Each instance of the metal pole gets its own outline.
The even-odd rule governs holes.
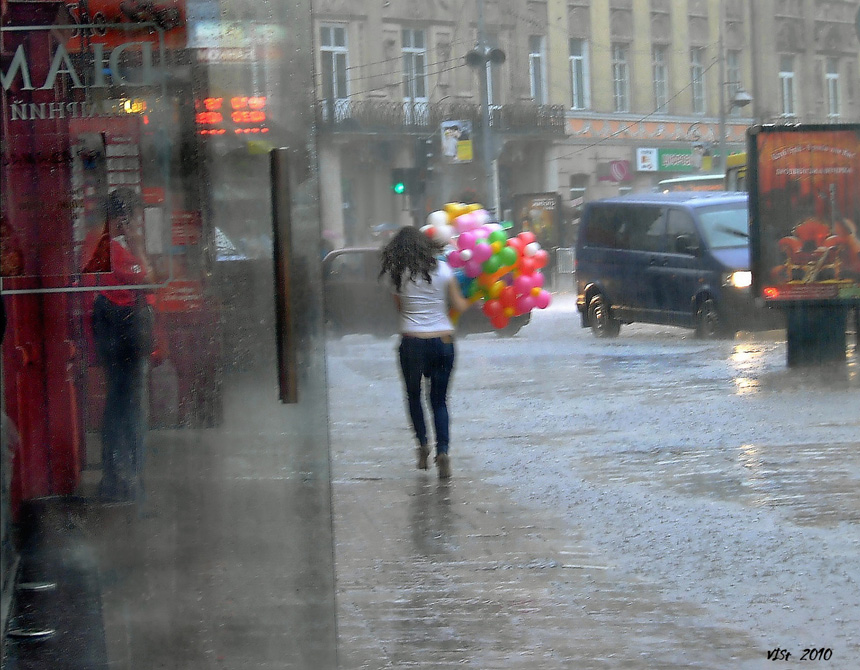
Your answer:
[[[727,131],[726,127],[727,123],[727,115],[725,97],[727,93],[726,88],[725,75],[725,57],[723,36],[724,28],[724,1],[720,0],[718,13],[719,15],[718,32],[719,84],[718,88],[719,104],[719,161],[717,166],[721,172],[725,172],[727,163],[726,159],[727,147]]]
[[[485,56],[483,68],[479,73],[481,102],[483,122],[482,134],[483,138],[483,158],[485,177],[485,197],[487,201],[484,205],[499,218],[498,205],[496,194],[495,181],[493,166],[492,143],[491,135],[488,84],[487,78],[490,65],[487,56],[489,51],[485,32],[484,9],[484,0],[477,0],[478,18],[478,51]]]

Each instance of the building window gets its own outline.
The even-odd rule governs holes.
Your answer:
[[[780,72],[779,74],[782,110],[781,115],[785,117],[791,117],[796,115],[794,55],[782,55],[780,58]]]
[[[586,174],[574,174],[569,176],[569,184],[570,204],[572,208],[576,209],[581,208],[584,204],[590,177]]]
[[[826,72],[825,76],[826,86],[827,108],[828,121],[838,121],[840,116],[840,96],[838,59],[834,58],[826,58]]]
[[[615,111],[620,112],[625,112],[629,111],[630,87],[630,79],[628,57],[628,47],[626,44],[614,43],[612,46],[612,61],[614,104]]]
[[[402,48],[404,83],[404,97],[407,101],[418,102],[426,102],[428,98],[427,74],[426,70],[427,58],[425,35],[423,30],[405,29],[402,32]]]
[[[570,69],[572,88],[572,109],[582,110],[590,108],[590,79],[588,57],[588,45],[585,39],[572,38],[569,43],[570,55]]]
[[[320,27],[320,42],[323,98],[334,106],[335,113],[339,112],[338,107],[343,106],[349,96],[347,76],[348,62],[348,52],[346,30],[346,26],[330,25],[325,25]]]
[[[545,49],[544,41],[544,37],[533,35],[529,37],[529,72],[530,78],[531,96],[537,104],[546,104],[545,92],[546,90],[546,78],[544,53]]]
[[[691,49],[691,80],[692,102],[692,110],[694,114],[706,114],[705,90],[704,55],[704,49],[698,47]]]
[[[655,45],[652,50],[652,63],[655,111],[660,112],[668,112],[668,76],[667,47],[663,45]]]
[[[729,100],[734,100],[735,96],[741,88],[741,52],[737,50],[726,50],[726,71],[727,89],[726,94]],[[730,116],[741,116],[741,107],[731,106],[730,111]]]

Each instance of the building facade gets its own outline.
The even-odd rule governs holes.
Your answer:
[[[374,225],[420,222],[425,212],[469,195],[498,208],[500,218],[516,216],[511,210],[516,194],[558,192],[571,219],[584,201],[634,190],[651,190],[661,179],[720,170],[722,146],[727,154],[744,151],[746,128],[753,122],[856,122],[858,42],[855,32],[856,0],[604,0],[392,0],[388,2],[321,0],[315,4],[318,77],[316,84],[324,229],[334,245],[370,242]],[[474,139],[469,158],[446,156],[443,135],[452,126],[468,126]],[[405,197],[391,193],[391,169],[415,166],[421,178],[417,196]],[[505,61],[469,66],[465,56],[477,47],[502,49]],[[481,77],[486,77],[491,137],[484,152]],[[485,153],[492,154],[492,179],[487,179]],[[750,105],[734,105],[744,96]]]

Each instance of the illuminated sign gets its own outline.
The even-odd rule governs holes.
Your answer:
[[[210,97],[196,102],[196,120],[199,135],[223,135],[228,134],[239,135],[268,133],[267,98],[262,96],[237,96],[229,98],[217,97]]]

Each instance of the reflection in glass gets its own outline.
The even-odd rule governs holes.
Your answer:
[[[10,321],[3,345],[4,434],[5,473],[3,519],[14,520],[14,536],[4,534],[3,588],[10,596],[4,664],[47,663],[49,658],[74,658],[98,668],[334,667],[334,593],[319,254],[318,183],[310,158],[312,61],[309,0],[235,4],[90,0],[71,7],[71,18],[52,3],[20,3],[3,18],[3,294]],[[276,377],[270,150],[287,146],[293,180],[290,294],[300,319],[295,327],[298,404],[279,404]],[[31,592],[14,586],[26,583],[55,584],[55,588]],[[20,50],[28,70],[4,59]],[[42,644],[23,643],[38,631],[47,631]]]

